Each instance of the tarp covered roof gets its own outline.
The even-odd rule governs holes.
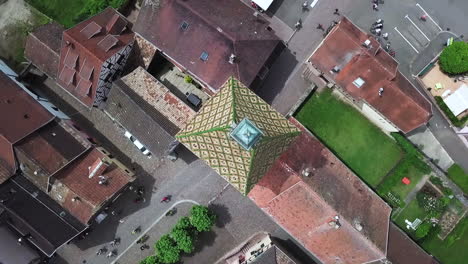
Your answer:
[[[449,108],[455,116],[457,116],[463,112],[468,109],[468,85],[464,84],[452,94],[446,98],[444,100],[445,103]]]

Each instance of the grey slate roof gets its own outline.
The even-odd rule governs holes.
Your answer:
[[[124,83],[120,80],[113,82],[113,86],[108,96],[107,103],[104,110],[110,115],[127,130],[146,146],[155,156],[164,156],[169,145],[175,140],[174,136],[180,129],[172,123],[134,92]]]
[[[19,175],[17,175],[0,186],[0,202],[0,208],[4,209],[1,218],[6,219],[6,223],[23,235],[29,234],[33,237],[28,240],[46,255],[50,256],[61,246],[83,231],[86,227],[68,213],[63,210],[59,205],[25,178]]]

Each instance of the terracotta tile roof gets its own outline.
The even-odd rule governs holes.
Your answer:
[[[289,119],[303,132],[276,161],[267,173],[249,193],[249,197],[318,258],[325,263],[362,263],[384,258],[386,253],[388,227],[391,208],[370,189],[322,144],[294,119]],[[329,224],[338,215],[341,228],[336,229]],[[309,171],[309,177],[302,176],[304,169]],[[359,225],[363,230],[358,231]]]
[[[106,155],[96,148],[93,148],[60,171],[55,176],[56,182],[52,188],[51,196],[61,204],[66,209],[83,223],[88,223],[105,202],[110,199],[130,182],[134,179],[109,159]],[[90,173],[89,168],[99,159],[109,163],[109,167],[101,175],[108,179],[108,183],[103,185],[99,184],[100,179],[99,174],[89,178]],[[71,200],[78,197],[76,201]]]
[[[393,223],[390,224],[388,251],[388,259],[394,264],[439,264],[432,256],[427,253],[410,238],[399,228]]]
[[[55,22],[53,22],[48,24],[40,26],[28,35],[25,47],[25,57],[35,65],[38,69],[55,79],[56,78],[59,65],[61,41],[64,27]]]
[[[157,6],[146,2],[142,7],[135,26],[134,30],[151,42],[168,56],[184,67],[193,74],[214,89],[219,89],[229,76],[233,76],[249,87],[276,47],[281,43],[272,31],[267,30],[268,23],[259,17],[254,17],[252,9],[239,1],[219,0],[215,6],[210,0],[193,0],[189,1],[177,0],[160,0]],[[233,64],[229,63],[230,54],[236,54],[237,62]],[[203,52],[208,53],[208,58],[205,62],[200,58]],[[182,25],[185,21],[187,27],[183,30]]]
[[[30,135],[23,140],[15,144],[14,148],[16,152],[19,163],[24,164],[35,164],[39,169],[25,167],[22,171],[28,179],[44,190],[47,190],[48,178],[92,146],[87,140],[80,137],[72,127],[63,121],[53,121],[36,132]],[[37,171],[26,171],[31,169]]]
[[[90,107],[93,105],[96,94],[96,90],[101,72],[104,62],[133,42],[134,37],[134,33],[129,29],[130,25],[125,18],[112,8],[107,8],[102,12],[86,20],[63,32],[62,45],[60,55],[60,61],[57,74],[57,82],[64,88],[80,100],[81,102]]]
[[[2,175],[0,181],[5,180],[16,172],[16,163],[13,148],[13,144],[30,134],[54,119],[54,117],[28,94],[23,90],[12,80],[4,73],[0,71],[0,85],[1,89],[0,98],[0,112],[4,114],[0,114],[0,159]]]
[[[170,90],[140,66],[136,70],[121,78],[121,81],[127,85],[132,91],[147,102],[172,123],[182,130],[186,126],[187,122],[195,116],[196,112],[180,99],[170,92]]]
[[[146,101],[135,93],[120,80],[116,80],[108,96],[107,102],[104,109],[114,120],[120,124],[146,146],[154,156],[159,157],[166,156],[169,145],[175,140],[175,135],[180,129],[178,128]]]
[[[29,95],[23,90],[12,80],[2,72],[0,72],[0,84],[2,91],[0,94],[0,113],[5,113],[0,115],[0,134],[2,135],[12,144],[18,141],[54,119],[54,116],[51,114]]]
[[[407,133],[428,122],[432,113],[431,104],[398,70],[398,63],[380,47],[379,43],[372,37],[363,32],[353,24],[347,18],[343,18],[340,22],[329,34],[324,41],[312,55],[309,61],[327,76],[331,76],[340,87],[357,99],[365,101],[384,115],[402,131]],[[359,88],[352,82],[360,77],[365,83]],[[371,42],[370,48],[366,48],[363,44],[368,38]],[[337,73],[330,71],[336,66],[341,70]],[[379,96],[379,88],[384,88],[383,96]]]

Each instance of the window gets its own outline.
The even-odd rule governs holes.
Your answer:
[[[203,61],[207,61],[208,59],[209,54],[207,52],[203,51],[200,57],[201,60]]]
[[[183,21],[180,27],[182,30],[186,31],[188,29],[189,25],[186,21]]]

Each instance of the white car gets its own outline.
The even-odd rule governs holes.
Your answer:
[[[151,157],[151,152],[138,140],[129,132],[127,130],[124,135],[131,141],[132,141],[135,146],[145,155],[149,157]]]

